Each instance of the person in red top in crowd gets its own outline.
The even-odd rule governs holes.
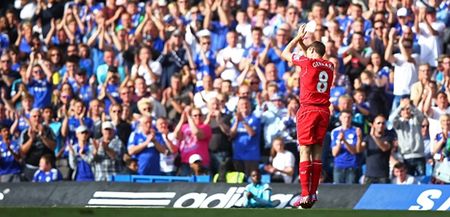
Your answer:
[[[303,208],[311,208],[317,200],[316,194],[322,169],[322,143],[326,133],[330,116],[329,105],[330,107],[330,90],[333,79],[333,63],[323,59],[326,49],[323,43],[316,41],[307,46],[302,42],[306,34],[305,25],[302,25],[297,36],[291,40],[282,53],[282,57],[300,68],[300,107],[297,113],[297,138],[300,145],[300,163],[299,168],[301,188],[301,195],[298,201],[294,203],[295,207],[301,206]],[[304,54],[303,56],[291,52],[298,43]]]

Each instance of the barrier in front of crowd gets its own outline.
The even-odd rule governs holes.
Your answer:
[[[450,210],[450,185],[399,185],[377,184],[375,185],[371,185],[355,207],[355,209],[404,210],[438,210],[442,211],[446,210]]]
[[[0,207],[7,207],[38,207],[42,206],[47,207],[162,207],[187,208],[229,208],[242,206],[245,184],[197,183],[187,182],[165,183],[133,183],[99,182],[59,182],[55,183],[6,183],[0,184]],[[450,191],[448,186],[428,185],[410,185],[406,186],[394,185],[373,185],[369,186],[359,185],[342,185],[322,184],[319,189],[319,201],[315,204],[315,208],[372,209],[417,210],[449,210],[450,204]],[[284,184],[275,183],[271,184],[273,190],[272,199],[276,208],[292,208],[292,204],[298,199],[299,189],[298,184]]]

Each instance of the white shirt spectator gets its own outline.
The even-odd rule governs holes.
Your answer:
[[[407,95],[411,93],[411,87],[414,83],[418,81],[418,77],[416,64],[411,62],[407,62],[403,55],[397,52],[394,56],[395,60],[394,65],[394,89],[393,93],[398,96]],[[412,54],[412,56],[415,60],[416,63],[418,63],[418,54]]]
[[[211,100],[211,99],[216,97],[218,93],[215,90],[211,91],[202,90],[202,91],[195,93],[194,98],[194,103],[195,107],[201,109],[201,110],[204,115],[208,113],[207,103]]]
[[[150,85],[154,83],[153,78],[152,80],[151,76],[144,67],[142,67],[137,64],[134,64],[131,70],[131,77],[133,77],[133,78],[137,75],[138,75],[144,78],[146,83],[146,85]],[[161,76],[162,71],[162,67],[160,63],[161,62],[150,60],[148,64],[153,73],[159,77],[160,76]]]
[[[440,116],[444,114],[450,114],[450,107],[448,107],[444,110],[438,109],[440,108],[436,106],[432,106],[434,107],[431,107],[432,111],[432,114],[430,118],[437,120],[439,120]]]
[[[408,174],[406,179],[402,182],[396,177],[392,178],[391,183],[394,184],[404,185],[413,184],[417,184],[417,183],[416,179],[412,176]]]
[[[170,153],[168,154],[160,153],[160,166],[161,172],[165,173],[176,172],[175,159],[177,155],[177,154]],[[168,134],[168,139],[174,143],[176,142],[176,140],[172,132]]]
[[[445,23],[438,21],[431,23],[432,28],[438,32],[439,32],[439,35],[435,36],[430,33],[427,26],[424,22],[419,23],[420,34],[418,34],[418,42],[421,49],[420,53],[420,57],[421,63],[428,63],[433,67],[437,67],[437,59],[442,53],[443,47],[443,43],[442,39],[445,28]]]
[[[239,47],[232,48],[228,46],[227,47],[219,51],[216,58],[217,62],[220,66],[225,66],[224,70],[221,74],[221,78],[224,80],[228,80],[232,81],[232,86],[234,87],[238,86],[237,79],[240,73],[240,71],[235,67],[233,63],[238,64],[240,63],[243,57],[244,49],[238,48]],[[228,59],[230,59],[230,61],[224,61]]]
[[[285,168],[290,167],[294,168],[295,160],[295,158],[293,154],[289,151],[285,150],[284,152],[278,152],[274,158],[272,162],[272,165],[275,169],[280,170],[285,170]],[[277,171],[275,174],[276,175],[281,175],[283,178],[285,183],[292,183],[292,181],[293,177],[283,173]]]

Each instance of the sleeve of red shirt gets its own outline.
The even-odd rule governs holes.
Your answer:
[[[308,58],[303,55],[300,55],[296,53],[293,53],[292,56],[292,61],[294,65],[302,66],[301,65],[302,63],[308,59]]]

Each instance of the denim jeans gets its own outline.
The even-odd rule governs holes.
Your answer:
[[[214,153],[210,152],[210,169],[211,175],[214,175],[220,171],[220,169],[223,169],[225,173],[228,169],[230,161],[231,160],[230,153],[226,152],[216,152]]]
[[[336,168],[335,166],[333,173],[333,183],[336,184],[351,184],[356,183],[356,178],[358,174],[358,170],[355,168]]]

